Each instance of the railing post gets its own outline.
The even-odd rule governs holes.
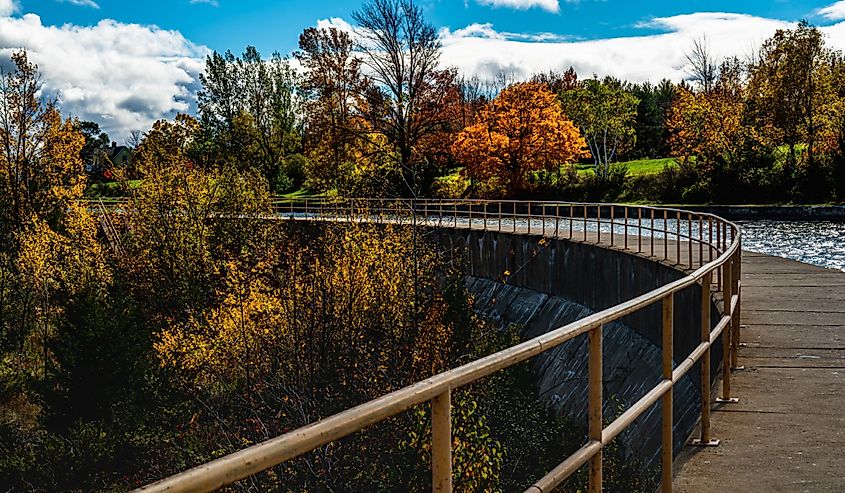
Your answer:
[[[597,239],[596,243],[599,244],[601,243],[601,206],[600,204],[596,206],[597,208]]]
[[[662,489],[663,493],[671,493],[673,488],[672,479],[673,457],[673,389],[671,386],[662,398],[662,447],[661,451]],[[662,375],[664,380],[672,380],[673,376],[673,294],[671,293],[663,298],[662,307]]]
[[[713,259],[713,226],[712,217],[708,217],[708,231],[709,229],[708,238],[708,262],[711,262]]]
[[[586,203],[583,207],[584,211],[584,221],[583,225],[584,233],[584,241],[586,242],[588,238],[587,232],[587,228],[588,220],[587,222],[588,210]]]
[[[614,239],[615,219],[615,214],[614,205],[610,205],[610,246],[614,246]]]
[[[527,229],[527,233],[530,234],[531,232],[531,222],[532,214],[531,210],[532,210],[531,202],[529,200],[527,203],[527,220],[528,224]]]
[[[545,208],[546,210],[546,205],[545,203],[541,203],[541,210],[542,232],[542,236],[546,237],[545,236],[546,226],[546,215]]]
[[[733,370],[743,370],[745,367],[738,364],[738,353],[741,336],[741,284],[740,280],[741,276],[741,244],[739,244],[737,250],[733,256],[734,258],[732,276],[732,292],[737,295],[737,303],[732,318],[732,332],[731,341],[732,345],[731,358],[731,365]]]
[[[703,217],[699,213],[698,220],[698,228],[699,236],[698,234],[699,250],[699,262],[698,267],[700,268],[704,264],[703,260],[704,256],[703,245],[704,232],[703,225]]]
[[[716,236],[714,245],[716,249],[716,257],[720,256],[722,252],[720,245],[721,241],[721,235],[722,221],[716,221]],[[717,282],[717,287],[721,292],[723,289],[723,269],[718,269],[717,272],[718,279]]]
[[[663,218],[664,224],[663,222],[664,245],[664,260],[668,260],[668,241],[669,237],[668,232],[668,211],[664,209],[663,214]]]
[[[560,205],[559,203],[555,205],[556,209],[555,210],[555,238],[559,238],[559,231],[560,209]]]
[[[451,401],[450,388],[432,399],[432,491],[438,493],[452,493],[452,468],[451,449],[452,445],[451,426]]]
[[[638,214],[638,253],[642,253],[642,209],[643,208],[639,207],[637,208]]]
[[[722,396],[715,401],[719,403],[731,403],[738,402],[738,399],[731,397],[731,368],[732,354],[733,318],[731,317],[731,322],[722,333],[722,342],[723,354],[722,369],[723,373],[722,386]],[[725,272],[724,277],[723,306],[723,311],[726,315],[731,316],[730,310],[730,305],[734,286],[732,281],[733,269],[730,265],[733,259],[729,259],[727,263],[723,266]]]
[[[501,232],[502,230],[502,203],[500,200],[498,203],[498,231]]]
[[[588,409],[589,417],[588,432],[590,441],[602,442],[603,424],[602,405],[603,401],[602,390],[603,381],[602,372],[602,340],[603,326],[599,325],[589,331],[588,384]],[[602,451],[601,449],[590,459],[589,468],[589,485],[588,492],[593,493],[602,493]]]
[[[569,237],[570,241],[573,237],[574,214],[574,205],[570,204],[569,225]]]
[[[676,214],[676,256],[677,254],[676,261],[676,265],[680,266],[681,264],[681,213],[679,210]]]
[[[467,202],[467,208],[469,211],[469,229],[472,229],[472,202]]]
[[[701,410],[700,439],[692,441],[694,445],[707,446],[718,446],[719,440],[711,438],[710,407],[711,390],[710,375],[711,351],[709,345],[700,359],[701,371]],[[701,292],[701,342],[709,344],[710,338],[710,291],[712,276],[712,272],[708,272],[702,277]]]
[[[628,206],[625,206],[624,212],[625,210],[624,219],[625,222],[624,227],[624,249],[628,251],[628,226],[629,214],[629,210]]]
[[[650,208],[651,214],[651,221],[650,234],[651,238],[650,245],[651,243],[650,253],[650,257],[654,257],[655,245],[654,247],[655,229],[655,210]]]
[[[687,240],[688,244],[688,264],[691,271],[693,268],[693,256],[694,252],[693,245],[693,225],[692,214],[690,211],[687,218],[688,224],[688,236]]]

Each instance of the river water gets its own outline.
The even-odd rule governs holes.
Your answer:
[[[845,222],[813,221],[782,221],[756,220],[754,221],[736,221],[743,231],[742,244],[744,250],[787,258],[807,263],[845,271]]]

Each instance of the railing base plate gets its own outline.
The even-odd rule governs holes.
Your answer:
[[[706,442],[702,442],[702,440],[698,439],[694,439],[691,441],[691,445],[695,446],[704,447],[715,447],[719,445],[721,440],[717,439],[711,439],[710,441]]]
[[[726,398],[728,399],[720,398],[716,398],[715,401],[716,403],[727,404],[733,403],[737,403],[739,402],[739,398],[733,397],[735,398]]]
[[[731,371],[733,372],[746,370],[745,369],[747,368],[744,366],[739,366],[735,367],[731,367]]]

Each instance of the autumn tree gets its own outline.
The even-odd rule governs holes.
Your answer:
[[[610,165],[619,155],[634,144],[636,137],[634,126],[639,100],[624,88],[620,81],[608,77],[603,80],[593,79],[582,81],[579,88],[565,91],[561,94],[564,113],[579,127],[593,157],[595,173],[599,178],[607,178],[610,173]]]
[[[419,142],[428,135],[437,131],[442,122],[441,110],[451,80],[438,69],[441,45],[436,29],[424,19],[421,7],[410,0],[371,0],[352,15],[358,25],[360,36],[358,48],[361,52],[363,64],[367,66],[375,91],[369,94],[367,117],[373,129],[384,134],[396,149],[395,158],[402,171],[405,193],[419,195],[421,188],[420,177],[426,164],[417,153]]]
[[[533,171],[551,171],[584,155],[585,143],[578,130],[565,116],[555,95],[543,83],[518,83],[507,88],[498,95],[489,106],[480,112],[474,124],[464,129],[457,137],[451,149],[458,161],[466,165],[466,173],[474,180],[498,185],[504,194],[517,194],[525,190],[527,174]]]
[[[787,166],[792,169],[798,162],[796,151],[800,143],[806,144],[806,156],[809,167],[813,165],[820,132],[824,132],[838,124],[836,116],[841,113],[842,104],[834,85],[837,60],[836,53],[825,46],[822,32],[802,20],[795,29],[780,29],[762,45],[754,63],[750,66],[749,95],[750,108],[762,131],[767,133],[775,145],[783,143],[788,147]]]
[[[63,120],[53,101],[40,99],[41,81],[37,67],[29,61],[25,51],[13,53],[14,70],[0,74],[0,385],[5,389],[0,405],[6,406],[8,399],[25,402],[37,396],[44,401],[61,386],[55,377],[63,371],[55,342],[74,322],[86,301],[102,299],[103,289],[111,281],[103,249],[97,237],[97,225],[85,206],[79,203],[86,181],[81,155],[86,142],[77,121]],[[44,419],[45,415],[32,416],[32,408],[20,409],[14,421],[19,426],[23,420]]]
[[[309,183],[317,190],[326,190],[337,186],[343,175],[355,164],[351,162],[354,146],[358,144],[357,132],[361,131],[359,119],[355,118],[361,102],[365,80],[361,72],[361,62],[354,50],[354,43],[347,32],[332,27],[327,29],[319,28],[307,28],[299,37],[299,50],[294,54],[305,70],[301,86],[307,97],[305,108],[308,115],[305,132],[310,144],[309,155],[311,168],[308,172]]]
[[[710,92],[694,91],[687,87],[680,88],[669,112],[666,125],[669,132],[669,146],[671,155],[676,157],[683,171],[698,181],[685,192],[688,200],[729,200],[738,194],[757,193],[767,193],[765,189],[772,180],[770,149],[753,124],[748,110],[742,73],[742,65],[738,60],[730,59],[722,63],[717,81]]]

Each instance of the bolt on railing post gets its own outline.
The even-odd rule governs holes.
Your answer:
[[[719,440],[711,438],[710,405],[711,391],[710,376],[711,350],[709,346],[710,338],[710,290],[712,278],[712,272],[708,272],[702,277],[701,292],[701,329],[700,334],[702,343],[707,343],[708,347],[704,352],[700,360],[701,386],[701,410],[700,439],[693,441],[693,445],[708,446],[718,446]]]
[[[662,492],[667,493],[672,493],[673,435],[673,390],[671,386],[662,397],[662,447],[661,451],[662,483]],[[662,379],[671,381],[673,377],[673,315],[674,305],[672,292],[662,299]]]
[[[731,343],[732,335],[733,318],[731,318],[731,322],[723,331],[721,336],[722,338],[723,358],[722,365],[723,376],[722,383],[722,395],[716,401],[720,403],[728,403],[737,402],[737,399],[731,397],[731,373],[732,347]],[[724,277],[725,281],[723,296],[723,312],[730,317],[730,305],[733,293],[732,268],[728,266],[732,263],[732,258],[722,266],[725,271]]]
[[[451,449],[452,445],[451,426],[451,399],[450,388],[433,398],[431,402],[432,410],[432,491],[439,493],[452,493],[452,468]]]
[[[603,382],[602,371],[602,340],[603,326],[599,325],[589,331],[588,382],[588,432],[590,441],[602,442],[603,425],[602,406],[603,402],[602,389]],[[601,449],[590,459],[589,468],[589,485],[588,492],[593,493],[602,493],[602,451]]]

